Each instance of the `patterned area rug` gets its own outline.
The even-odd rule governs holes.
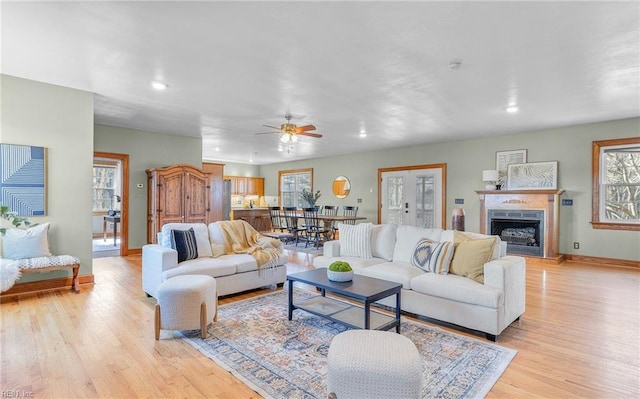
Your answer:
[[[323,247],[321,246],[317,248],[310,244],[305,248],[305,242],[299,242],[297,246],[293,243],[288,243],[284,245],[284,250],[294,251],[316,255],[321,255],[323,251]]]
[[[347,329],[343,326],[299,310],[294,311],[293,321],[287,321],[287,290],[225,305],[219,307],[218,321],[209,326],[209,337],[201,340],[199,330],[182,332],[184,338],[197,349],[233,374],[265,398],[326,398],[326,359],[331,339],[337,334]],[[480,398],[487,394],[516,354],[515,350],[504,348],[489,342],[450,333],[438,328],[403,319],[401,332],[415,343],[424,360],[423,398]],[[314,296],[314,292],[296,290],[295,299]]]

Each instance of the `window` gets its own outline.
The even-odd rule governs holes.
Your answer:
[[[119,205],[118,196],[116,196],[117,179],[119,178],[117,173],[118,169],[116,163],[111,164],[104,162],[94,164],[93,169],[93,212],[104,212],[116,209]]]
[[[626,138],[593,142],[592,153],[592,169],[593,193],[592,224],[594,228],[601,229],[640,230],[640,138]]]
[[[302,200],[301,194],[303,189],[312,190],[313,168],[306,169],[279,171],[279,189],[282,207],[303,207],[307,206],[305,201]]]

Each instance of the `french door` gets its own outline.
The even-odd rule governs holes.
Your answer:
[[[381,185],[379,192],[380,204],[380,218],[381,223],[403,224],[426,228],[444,228],[445,224],[444,211],[445,204],[444,197],[445,191],[446,165],[441,164],[416,167],[380,169],[379,173]]]

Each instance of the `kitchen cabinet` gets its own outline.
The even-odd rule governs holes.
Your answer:
[[[211,223],[210,204],[211,190],[210,175],[192,165],[180,164],[166,167],[155,168],[146,170],[148,180],[147,184],[148,192],[147,205],[148,209],[147,224],[147,243],[157,243],[157,233],[161,231],[163,225],[169,223]]]
[[[224,179],[228,179],[231,180],[231,194],[234,195],[246,196],[247,195],[253,195],[264,196],[264,177],[254,177],[232,176],[224,176]]]

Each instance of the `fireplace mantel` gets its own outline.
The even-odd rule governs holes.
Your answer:
[[[524,210],[541,210],[545,212],[544,225],[544,241],[543,258],[548,259],[552,259],[558,262],[562,260],[563,255],[559,254],[559,216],[560,196],[566,191],[555,189],[553,190],[490,190],[475,191],[479,196],[481,205],[480,214],[480,232],[484,234],[489,234],[490,230],[487,214],[490,209]]]

